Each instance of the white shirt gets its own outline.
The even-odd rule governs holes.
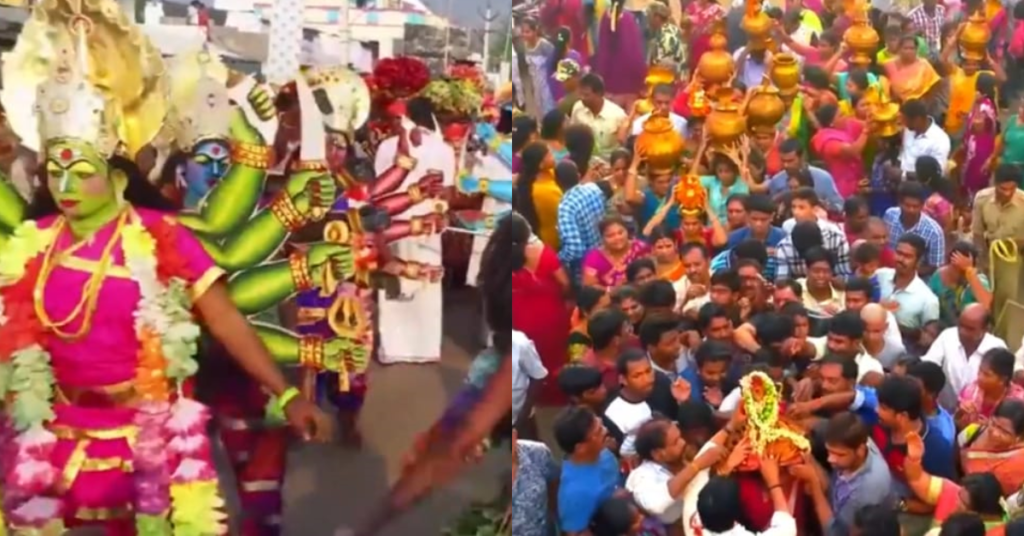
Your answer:
[[[940,304],[938,298],[920,277],[915,277],[913,281],[903,289],[896,290],[894,283],[896,271],[892,268],[881,268],[876,271],[876,279],[879,285],[881,301],[893,300],[898,303],[899,307],[894,313],[898,325],[911,329],[919,329],[929,322],[940,319]]]
[[[697,473],[684,490],[682,504],[682,523],[684,530],[686,536],[702,536],[707,533],[702,531],[702,525],[697,508],[697,504],[700,492],[706,485],[710,478],[710,469],[705,469]],[[714,441],[709,441],[698,451],[697,458],[709,450],[718,446]]]
[[[669,494],[668,484],[674,475],[661,464],[651,461],[645,461],[629,474],[625,486],[641,509],[658,518],[661,523],[668,524],[674,524],[679,522],[683,514],[683,495],[678,498],[674,498]]]
[[[631,456],[635,454],[635,442],[636,434],[641,426],[653,418],[653,413],[646,401],[642,401],[638,403],[632,403],[625,400],[620,395],[611,402],[605,411],[605,417],[617,426],[624,436],[623,443],[620,448],[620,456]]]
[[[548,373],[541,360],[533,342],[523,332],[512,330],[512,350],[513,368],[512,387],[513,405],[512,420],[514,425],[525,402],[529,386],[532,380],[541,380],[547,377]]]
[[[787,512],[776,511],[771,518],[770,525],[765,531],[757,533],[750,531],[738,523],[734,527],[727,531],[719,533],[712,532],[705,529],[702,534],[710,536],[795,536],[797,532],[796,522],[792,515]]]
[[[845,236],[846,234],[844,230],[839,226],[823,217],[818,217],[817,222],[823,232],[830,230]],[[794,228],[797,222],[794,218],[790,218],[783,222],[782,228],[786,233],[791,235]]]
[[[589,126],[594,133],[595,141],[595,154],[606,159],[619,145],[617,134],[620,126],[628,117],[626,113],[620,106],[605,98],[601,112],[596,115],[581,101],[576,103],[572,110],[571,119],[573,123]]]
[[[687,135],[687,128],[688,124],[685,118],[679,115],[670,112],[669,118],[675,130],[685,139]],[[634,120],[631,127],[631,136],[639,136],[643,131],[644,123],[651,117],[652,113],[647,113]]]
[[[922,156],[931,156],[935,158],[945,174],[951,150],[951,142],[947,133],[931,118],[931,124],[925,132],[919,135],[910,129],[904,129],[902,147],[900,156],[901,168],[904,173],[914,173],[917,159]]]
[[[924,356],[922,360],[932,362],[941,366],[947,378],[947,385],[957,394],[977,379],[980,363],[984,354],[990,350],[998,348],[1007,348],[1006,343],[1001,339],[987,332],[976,351],[969,356],[965,355],[965,350],[960,340],[957,326],[943,331],[935,341]],[[1015,371],[1024,371],[1024,361],[1019,356],[1015,365]]]
[[[703,295],[685,301],[690,284],[688,277],[684,276],[674,283],[673,287],[676,293],[676,304],[675,311],[680,314],[685,314],[696,313],[706,304],[710,302],[710,293],[706,291]]]

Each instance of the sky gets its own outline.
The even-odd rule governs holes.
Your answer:
[[[483,27],[483,18],[478,14],[484,12],[489,0],[420,0],[438,15],[447,16],[449,2],[453,8],[452,18],[458,24],[471,27]],[[491,7],[497,14],[506,14],[511,4],[510,0],[490,0]]]

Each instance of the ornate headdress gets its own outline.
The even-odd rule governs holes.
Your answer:
[[[699,215],[706,209],[707,199],[707,193],[700,181],[699,176],[692,173],[688,173],[683,175],[673,189],[673,197],[675,202],[679,207],[679,212],[684,215]]]
[[[747,418],[746,434],[750,441],[755,455],[759,457],[769,456],[784,464],[798,462],[803,454],[810,451],[810,443],[800,430],[780,416],[779,397],[781,392],[770,376],[762,372],[752,372],[740,380],[743,403]],[[754,469],[749,462],[747,468]]]
[[[232,108],[227,89],[229,70],[217,57],[205,50],[178,55],[169,62],[167,73],[170,107],[167,122],[176,147],[187,152],[201,141],[226,137],[229,132]]]
[[[24,26],[13,51],[3,64],[4,89],[2,96],[12,127],[28,148],[38,150],[50,140],[73,139],[94,146],[104,157],[122,152],[131,158],[158,133],[166,114],[166,105],[163,74],[164,66],[160,53],[128,18],[114,0],[41,0]]]
[[[353,70],[343,67],[333,66],[331,67],[316,67],[304,69],[303,74],[308,87],[312,91],[325,126],[333,132],[346,134],[354,132],[367,122],[370,114],[371,98],[369,87],[363,77]]]

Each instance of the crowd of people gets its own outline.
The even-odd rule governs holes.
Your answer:
[[[854,3],[787,0],[785,7],[651,0],[587,4],[568,0],[517,6],[520,39],[511,145],[515,162],[514,213],[501,221],[492,238],[512,262],[514,478],[510,516],[512,534],[531,536],[810,534],[896,536],[1024,535],[1024,353],[1014,324],[1024,274],[1017,250],[1024,241],[1024,108],[1014,91],[1024,53],[1024,4],[990,2]],[[766,95],[780,101],[781,117],[766,126],[753,101]],[[731,60],[728,80],[711,81],[725,41]],[[869,56],[851,32],[873,31],[877,50]],[[796,61],[800,83],[786,84],[778,69]],[[722,134],[736,115],[745,119],[742,135]],[[755,35],[751,19],[768,18],[769,36]],[[634,47],[649,72],[635,79]],[[984,30],[981,56],[971,40]]]

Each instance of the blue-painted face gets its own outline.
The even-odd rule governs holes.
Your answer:
[[[211,189],[216,186],[226,173],[230,164],[230,149],[228,143],[223,140],[207,140],[199,143],[195,146],[186,161],[182,173],[182,187],[184,191],[184,203],[186,208],[195,208]]]

